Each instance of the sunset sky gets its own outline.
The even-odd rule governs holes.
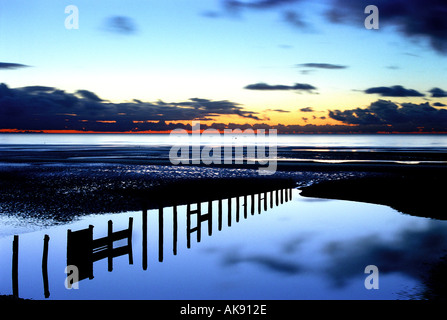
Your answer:
[[[199,120],[206,125],[220,128],[247,125],[279,128],[281,132],[413,132],[417,131],[447,132],[447,2],[439,0],[379,0],[375,1],[325,0],[320,1],[302,0],[74,0],[0,0],[0,131],[63,131],[138,132],[152,130],[171,130],[177,126]],[[366,29],[364,8],[370,4],[376,5],[379,10],[379,29]],[[66,21],[73,12],[64,12],[70,4],[79,9],[79,29],[66,29]]]

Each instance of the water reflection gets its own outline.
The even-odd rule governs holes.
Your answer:
[[[112,220],[108,220],[108,235],[105,237],[93,239],[93,230],[94,226],[92,225],[85,229],[74,231],[67,229],[67,266],[75,266],[78,268],[79,276],[78,280],[89,279],[93,279],[93,262],[107,258],[108,262],[108,270],[110,273],[113,269],[113,258],[128,254],[129,260],[129,264],[133,264],[132,247],[132,234],[133,218],[129,216],[129,227],[123,230],[113,232],[113,224]],[[114,247],[114,242],[125,239],[128,241],[125,246]]]
[[[235,195],[227,198],[221,198],[217,195],[204,202],[194,201],[181,205],[173,199],[170,204],[164,200],[157,210],[158,214],[158,261],[162,263],[164,259],[165,227],[165,218],[173,219],[169,223],[172,227],[172,253],[175,257],[178,253],[179,225],[179,214],[186,214],[186,225],[183,231],[186,238],[186,248],[190,250],[193,242],[200,243],[204,235],[213,236],[213,221],[217,221],[217,230],[222,231],[225,226],[231,227],[233,222],[239,223],[250,216],[254,216],[292,200],[293,184],[285,183],[280,189],[276,183],[272,188],[258,187],[258,191]],[[78,272],[78,277],[70,277],[70,285],[86,280],[94,280],[94,263],[107,259],[108,272],[113,272],[113,259],[127,255],[129,265],[133,265],[133,248],[132,244],[133,232],[133,217],[129,217],[127,228],[115,231],[113,221],[109,220],[107,224],[107,235],[102,237],[96,237],[94,233],[95,226],[90,225],[86,228],[76,230],[66,229],[66,266],[76,266]],[[28,263],[26,255],[24,261],[19,261],[19,236],[15,234],[12,245],[12,292],[14,297],[19,298],[19,265]],[[148,270],[148,206],[148,202],[143,201],[141,213],[142,257],[142,270]],[[50,297],[50,287],[48,271],[48,256],[51,251],[50,238],[46,233],[43,240],[42,265],[43,290],[45,299]],[[225,201],[227,210],[222,210]],[[63,255],[57,254],[58,259],[62,259]],[[23,279],[24,287],[28,279]],[[217,201],[217,211],[214,205]],[[28,248],[24,248],[26,253]]]

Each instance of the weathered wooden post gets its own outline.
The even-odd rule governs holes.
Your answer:
[[[218,202],[218,230],[221,231],[222,229],[222,199],[219,199]]]
[[[208,203],[208,235],[211,236],[212,234],[212,219],[213,211],[212,206],[212,202],[211,199]]]
[[[133,259],[132,244],[132,240],[133,222],[133,217],[129,217],[128,235],[127,243],[128,249],[129,260],[129,264],[133,264]]]
[[[159,209],[159,262],[162,262],[163,260],[163,237],[164,239],[163,232],[164,227],[163,212],[163,207],[160,206]]]
[[[251,194],[251,215],[254,215],[255,209],[255,204],[254,206],[255,200],[255,194],[253,194],[255,193]]]
[[[142,212],[142,264],[143,270],[147,270],[147,207],[144,205]]]
[[[267,191],[265,191],[264,194],[264,211],[267,211],[267,205],[268,207],[267,202]]]
[[[236,222],[239,222],[240,216],[240,198],[238,195],[236,198]]]
[[[231,214],[232,208],[232,200],[230,196],[228,199],[228,226],[231,227],[232,213]]]
[[[176,255],[177,255],[177,242],[178,224],[178,216],[177,207],[175,204],[173,207],[173,254]]]
[[[44,295],[46,299],[50,296],[48,280],[48,271],[47,267],[48,257],[48,250],[49,236],[45,233],[44,239],[44,243],[42,261],[42,270],[44,289]]]
[[[244,219],[247,219],[248,207],[248,199],[247,195],[244,195]]]
[[[108,229],[107,244],[107,248],[108,266],[108,270],[109,272],[113,271],[113,224],[112,220],[109,220],[108,223]]]
[[[12,267],[12,278],[13,296],[17,298],[19,297],[18,286],[18,247],[19,237],[18,235],[14,235],[13,242],[13,246]]]

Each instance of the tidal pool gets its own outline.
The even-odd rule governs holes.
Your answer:
[[[447,222],[407,215],[385,206],[349,201],[319,199],[302,197],[297,189],[284,189],[207,202],[115,214],[88,215],[64,224],[53,224],[49,221],[25,220],[3,217],[0,229],[0,295],[14,295],[26,299],[137,299],[152,300],[209,299],[238,300],[279,299],[283,300],[310,299],[413,299],[434,298],[444,294],[437,285],[447,247]],[[365,273],[365,267],[375,265],[378,271],[374,280],[379,289],[367,289],[370,273]]]

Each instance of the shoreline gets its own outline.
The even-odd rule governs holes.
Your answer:
[[[203,166],[191,165],[175,166],[163,160],[144,162],[122,160],[115,162],[92,161],[76,162],[29,162],[3,163],[0,167],[0,214],[34,216],[64,221],[82,214],[122,212],[141,209],[143,203],[150,208],[168,203],[194,201],[205,201],[219,196],[234,195],[266,190],[272,187],[286,186],[300,189],[302,196],[367,202],[388,205],[402,212],[415,215],[446,219],[447,215],[441,213],[431,214],[423,213],[425,207],[433,211],[439,205],[442,198],[440,186],[447,176],[447,167],[438,165],[342,164],[280,162],[276,173],[271,176],[258,176],[257,165],[225,165]]]

